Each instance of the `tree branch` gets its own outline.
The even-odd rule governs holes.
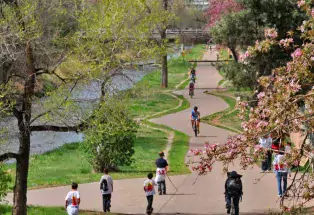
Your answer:
[[[15,153],[10,152],[0,155],[0,162],[13,158],[16,159],[18,159],[19,155]]]
[[[61,126],[47,125],[30,126],[30,130],[33,132],[34,131],[47,131],[64,132],[70,132],[68,131],[77,132],[78,134],[79,130],[84,126],[81,124],[77,126],[69,126],[65,127]]]

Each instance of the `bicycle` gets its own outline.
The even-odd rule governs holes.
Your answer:
[[[194,94],[194,89],[189,89],[189,95],[191,99],[193,98]]]
[[[198,131],[197,123],[197,119],[192,120],[194,121],[193,124],[193,130],[195,134],[195,137],[197,137]]]

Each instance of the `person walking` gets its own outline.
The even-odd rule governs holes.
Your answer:
[[[236,171],[232,171],[227,173],[227,179],[225,183],[225,197],[227,212],[227,214],[230,214],[231,206],[231,198],[233,198],[233,203],[235,211],[235,215],[239,215],[239,202],[243,195],[243,188],[241,179],[242,175],[238,174]]]
[[[159,154],[160,158],[159,157],[156,161],[156,168],[157,166],[156,172],[156,176],[155,180],[158,185],[158,189],[159,195],[166,195],[166,181],[165,183],[166,176],[168,169],[168,164],[166,160],[164,158],[164,153],[162,150]]]
[[[261,167],[262,172],[261,170],[262,174],[263,173],[268,170],[269,171],[271,171],[272,161],[272,152],[271,150],[272,140],[270,136],[265,135],[259,139],[259,142],[260,146],[266,150],[265,158],[262,162]]]
[[[72,190],[67,193],[65,200],[65,207],[67,211],[68,215],[78,215],[79,213],[80,195],[78,190],[78,184],[74,182],[73,182],[71,186]]]
[[[147,175],[148,179],[144,182],[144,191],[145,191],[148,204],[146,209],[146,213],[149,214],[151,214],[153,211],[153,206],[152,208],[153,202],[153,197],[155,194],[155,190],[154,186],[156,186],[157,185],[155,181],[152,179],[154,174],[150,173]]]
[[[110,212],[111,202],[111,194],[113,191],[113,181],[111,177],[108,173],[109,173],[109,170],[106,168],[104,168],[104,175],[101,177],[100,182],[100,188],[103,200],[103,211],[106,212]]]
[[[278,197],[284,197],[282,196],[286,195],[287,185],[287,178],[289,173],[289,177],[291,177],[291,173],[286,162],[285,163],[284,158],[285,156],[283,151],[280,150],[276,152],[275,158],[273,162],[274,170],[274,171],[276,175],[278,191]]]

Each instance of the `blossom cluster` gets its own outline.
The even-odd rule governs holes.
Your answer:
[[[294,41],[293,42],[293,38],[288,38],[280,40],[279,44],[283,47],[286,48],[290,46]]]

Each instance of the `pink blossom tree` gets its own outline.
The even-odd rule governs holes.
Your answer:
[[[243,121],[242,125],[243,133],[235,136],[230,136],[224,144],[219,145],[206,143],[205,150],[193,150],[190,152],[197,156],[201,155],[200,162],[193,164],[193,169],[201,174],[205,174],[211,171],[212,165],[216,162],[222,162],[225,172],[235,159],[240,160],[240,164],[243,169],[256,165],[256,162],[263,157],[265,153],[264,149],[256,145],[260,136],[271,133],[273,137],[283,140],[293,132],[302,132],[304,135],[304,139],[299,147],[294,147],[285,157],[285,161],[288,166],[296,166],[296,171],[292,177],[292,181],[287,190],[287,196],[281,198],[281,207],[283,212],[289,209],[289,211],[297,211],[306,206],[306,203],[314,199],[314,174],[311,170],[311,165],[308,165],[303,172],[299,172],[301,159],[305,157],[309,158],[310,163],[313,164],[314,150],[314,146],[306,141],[307,137],[314,132],[314,35],[314,11],[310,4],[305,1],[298,1],[298,6],[308,14],[309,20],[305,21],[296,31],[301,31],[301,37],[303,40],[303,45],[299,46],[293,43],[293,39],[289,36],[285,39],[279,40],[275,29],[265,29],[265,39],[248,48],[241,58],[244,63],[249,64],[253,60],[256,55],[265,54],[269,52],[273,46],[279,46],[288,53],[291,53],[291,60],[284,66],[274,69],[271,75],[267,76],[262,76],[257,80],[262,89],[257,96],[257,106],[251,108],[248,102],[238,101],[239,116]],[[249,112],[249,119],[244,121],[246,113]],[[287,201],[292,202],[292,206],[287,207]],[[293,35],[292,31],[287,35]]]
[[[234,12],[240,12],[238,11],[242,10],[242,6],[235,0],[209,0],[209,7],[207,13],[207,14],[210,18],[208,25],[210,27],[216,24],[216,22],[220,20],[223,15]]]

